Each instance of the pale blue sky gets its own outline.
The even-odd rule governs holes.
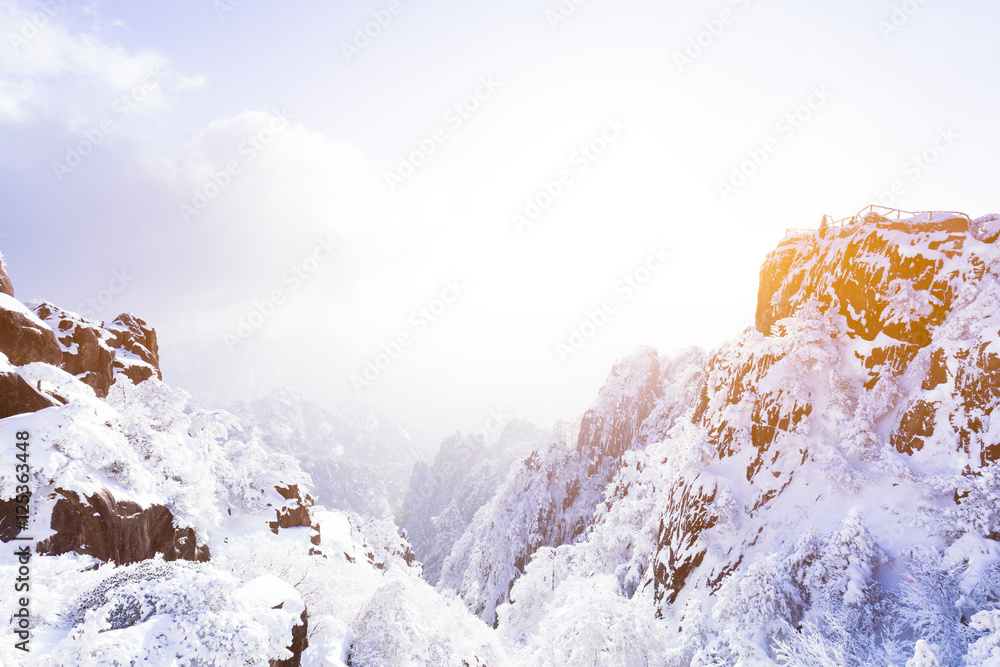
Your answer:
[[[1000,53],[995,35],[1000,7],[988,2],[671,2],[588,0],[553,28],[545,12],[558,11],[559,0],[475,3],[400,0],[398,14],[348,63],[340,46],[389,2],[320,3],[247,0],[220,20],[211,0],[183,0],[166,7],[148,2],[50,2],[58,11],[44,22],[36,17],[43,4],[0,0],[0,234],[0,243],[20,298],[44,297],[72,310],[101,294],[117,269],[135,277],[98,316],[131,310],[159,329],[167,377],[197,393],[260,392],[279,382],[331,400],[355,395],[349,380],[390,341],[412,333],[412,342],[361,396],[417,420],[431,434],[479,428],[494,407],[544,423],[585,410],[614,361],[644,343],[666,352],[688,345],[716,346],[752,322],[759,264],[787,227],[814,226],[823,214],[850,215],[899,180],[901,207],[960,209],[975,216],[1000,209],[994,195]],[[510,219],[565,169],[571,185],[520,235]],[[438,127],[446,140],[392,193],[384,175]],[[617,306],[605,325],[564,363],[555,349],[609,297]],[[671,262],[628,300],[614,285],[645,262],[651,245],[671,250]],[[275,289],[284,299],[248,340],[231,353],[222,340]],[[233,160],[239,171],[202,212],[185,221],[178,210]],[[52,164],[95,132],[106,118],[112,129],[77,168],[57,179]],[[450,278],[469,286],[426,330],[413,324],[414,313],[431,304]],[[328,236],[341,248],[302,283],[284,280]],[[770,146],[765,163],[724,201],[718,188],[742,162]],[[598,138],[609,120],[626,129],[582,172],[577,148]],[[457,127],[447,120],[448,109],[476,91],[483,76],[499,83]],[[251,161],[241,148],[283,109],[292,118]],[[675,55],[701,36],[704,51],[679,71]],[[925,170],[908,162],[926,150],[940,154]],[[121,105],[145,79],[149,87],[126,113]],[[801,127],[778,123],[799,108]],[[150,80],[156,66],[171,73]]]

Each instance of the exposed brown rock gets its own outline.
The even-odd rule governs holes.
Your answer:
[[[178,560],[207,561],[211,557],[207,546],[197,546],[194,532],[191,528],[179,529],[174,526],[172,514],[166,507],[155,505],[144,509],[132,501],[117,501],[107,489],[82,500],[76,492],[56,488],[55,493],[60,496],[53,511],[50,525],[56,534],[37,545],[37,552],[51,556],[71,552],[94,556],[102,561],[125,565],[152,558],[161,553],[166,561]]]
[[[56,333],[61,349],[61,361],[57,364],[93,388],[98,396],[106,397],[117,373],[122,373],[136,384],[155,376],[162,379],[159,363],[156,331],[142,320],[130,314],[121,315],[109,324],[104,324],[61,309],[45,301],[34,301],[29,303],[37,315]]]
[[[915,452],[921,450],[924,444],[924,438],[931,436],[934,431],[935,419],[938,403],[932,403],[922,400],[917,400],[902,417],[899,428],[890,437],[890,442],[899,452],[911,455]]]
[[[0,419],[20,414],[31,413],[58,404],[38,392],[15,372],[0,372]]]
[[[607,476],[609,480],[617,470],[617,463],[634,442],[643,422],[652,411],[660,395],[661,368],[659,358],[653,350],[647,348],[636,353],[635,357],[646,362],[638,376],[639,383],[634,392],[621,396],[612,411],[599,411],[592,408],[585,413],[581,421],[577,445],[577,450],[588,459],[588,475],[597,474],[599,467],[610,457],[616,464]],[[602,392],[608,392],[611,387],[617,387],[633,380],[629,359],[616,365]]]
[[[110,347],[125,353],[115,355],[114,365],[116,372],[122,372],[136,384],[155,376],[162,381],[162,374],[159,363],[158,346],[156,331],[143,320],[129,313],[118,316],[106,329],[111,334]]]
[[[960,218],[933,223],[894,223],[875,216],[870,221],[837,230],[834,238],[819,243],[815,237],[795,237],[770,253],[761,269],[756,321],[757,329],[766,335],[771,335],[771,325],[778,320],[795,314],[802,305],[811,301],[817,303],[822,311],[832,308],[847,321],[850,334],[870,341],[883,332],[899,341],[923,347],[930,343],[932,329],[941,323],[951,306],[954,286],[943,271],[944,261],[939,255],[950,257],[961,253],[967,238],[968,219]],[[901,318],[885,319],[883,315],[893,295],[892,284],[899,279],[929,297],[930,313]],[[928,241],[927,246],[933,253],[913,252],[921,245],[900,247],[886,231],[899,228],[916,235],[949,232],[943,240]]]
[[[756,314],[756,329],[768,336],[771,331],[771,327],[778,319],[777,312],[771,303],[771,299],[779,290],[788,275],[789,270],[798,255],[798,248],[794,245],[783,244],[770,253],[761,269]]]
[[[319,524],[313,526],[310,509],[315,503],[313,498],[309,495],[302,496],[298,485],[290,485],[285,487],[275,487],[277,492],[290,503],[280,508],[275,508],[276,520],[268,524],[274,534],[278,534],[280,528],[311,527],[316,531],[311,539],[312,543],[318,546],[321,541]]]
[[[931,390],[938,386],[947,382],[949,377],[945,350],[940,348],[935,350],[931,355],[931,367],[921,386],[922,390]]]
[[[93,388],[98,396],[105,397],[113,381],[113,371],[112,364],[115,354],[107,343],[108,333],[95,322],[61,309],[47,302],[31,302],[34,312],[55,331],[62,348],[62,360],[60,366],[69,373],[76,376]]]
[[[670,503],[659,524],[655,564],[653,568],[654,599],[659,603],[664,600],[673,603],[692,571],[700,565],[706,552],[703,546],[697,544],[697,537],[715,525],[718,519],[710,510],[717,491],[713,487],[711,494],[690,484],[669,490]],[[657,616],[662,615],[658,607]]]
[[[875,348],[866,356],[855,353],[863,361],[865,366],[869,371],[869,378],[864,385],[866,389],[871,390],[881,377],[892,377],[901,375],[920,351],[920,346],[904,343],[902,344]]]
[[[4,353],[13,365],[18,366],[34,362],[43,362],[58,366],[62,358],[62,352],[54,332],[50,328],[39,323],[21,312],[0,306],[0,352]]]

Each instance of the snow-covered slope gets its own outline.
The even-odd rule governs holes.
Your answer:
[[[424,665],[504,665],[504,652],[495,633],[454,598],[443,596],[425,582],[412,550],[391,521],[315,507],[308,491],[310,480],[293,457],[265,448],[257,429],[230,412],[197,407],[186,393],[163,383],[149,353],[156,350],[154,331],[128,314],[108,326],[39,302],[44,321],[4,291],[0,307],[0,459],[0,581],[11,591],[19,577],[30,584],[15,594],[0,594],[0,664],[7,666],[254,665],[262,667]],[[142,363],[114,363],[120,351],[137,356],[149,372],[134,372]],[[22,525],[18,505],[30,509]],[[57,338],[50,321],[65,335]]]

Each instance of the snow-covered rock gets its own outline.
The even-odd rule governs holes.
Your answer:
[[[143,320],[131,314],[122,314],[109,324],[87,319],[42,300],[27,302],[31,309],[57,336],[61,351],[61,360],[55,363],[93,388],[99,397],[106,397],[117,374],[122,373],[136,384],[153,377],[161,379],[156,331]],[[31,360],[53,362],[47,359],[39,358]]]

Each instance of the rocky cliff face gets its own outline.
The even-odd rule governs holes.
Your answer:
[[[160,376],[156,331],[140,318],[125,313],[108,324],[89,320],[42,300],[25,305],[13,299],[8,275],[0,270],[0,349],[11,362],[0,367],[0,419],[79,401],[90,401],[72,380],[76,379],[90,387],[98,397],[105,399],[119,374],[135,385]],[[75,552],[122,565],[136,563],[161,555],[165,560],[205,561],[211,557],[207,545],[200,544],[192,527],[179,525],[173,510],[157,503],[141,505],[130,498],[117,498],[108,481],[89,480],[78,488],[53,486],[50,496],[34,499],[48,509],[51,535],[37,544],[37,553],[53,555]],[[313,500],[294,484],[274,486],[272,530],[300,527],[314,528],[310,512]],[[13,512],[4,511],[0,526],[0,540],[11,541],[18,531],[12,520]],[[113,460],[106,463],[110,479],[125,472],[126,462]],[[0,508],[13,509],[13,498],[0,498]],[[64,444],[70,450],[81,445],[70,437]],[[106,425],[113,433],[114,425],[109,419]]]
[[[14,366],[20,366],[34,362],[41,362],[59,366],[62,359],[62,352],[53,330],[39,319],[27,308],[13,297],[6,295],[0,295],[0,350]]]
[[[98,397],[106,397],[117,374],[123,374],[136,384],[154,377],[162,379],[159,363],[158,347],[155,330],[140,319],[130,314],[121,315],[109,324],[88,320],[76,314],[61,309],[45,301],[33,301],[28,304],[37,315],[56,335],[61,351],[59,360],[55,363],[93,388]],[[54,362],[44,359],[31,359],[37,361]]]
[[[899,452],[912,455],[943,427],[945,437],[958,437],[957,447],[972,458],[973,469],[995,460],[1000,450],[982,433],[998,397],[1000,359],[990,344],[993,337],[982,329],[992,317],[993,269],[990,265],[998,220],[992,215],[972,221],[956,214],[928,214],[904,224],[871,214],[863,224],[851,226],[823,236],[794,238],[770,255],[762,270],[756,325],[762,333],[771,333],[773,323],[811,304],[822,314],[836,317],[847,338],[859,338],[872,343],[854,354],[869,372],[865,387],[872,390],[879,381],[907,377],[907,398],[890,440]]]
[[[29,308],[14,299],[9,276],[0,268],[0,350],[12,364],[0,370],[0,419],[68,403],[67,397],[50,383],[44,388],[41,378],[32,387],[18,367],[34,367],[40,364],[58,367],[89,385],[99,397],[106,397],[116,374],[122,373],[136,383],[160,375],[155,331],[133,315],[122,315],[106,327],[43,301],[32,302]],[[37,545],[39,554],[59,554],[71,551],[94,556],[102,561],[129,564],[161,555],[166,559],[208,560],[208,547],[197,545],[193,530],[175,528],[173,514],[165,507],[156,505],[144,508],[129,500],[118,501],[107,487],[85,496],[73,490],[58,488],[53,493],[50,527],[55,534]],[[12,521],[13,512],[4,512],[0,528],[0,540],[9,541],[18,533]],[[5,510],[14,507],[12,498],[0,498],[0,504]]]
[[[756,326],[709,356],[693,352],[670,360],[642,352],[609,379],[598,405],[583,421],[574,450],[562,446],[529,458],[477,517],[447,559],[440,583],[458,590],[472,610],[539,659],[559,636],[588,636],[587,613],[641,619],[588,643],[588,650],[638,661],[679,664],[900,664],[907,661],[916,638],[925,638],[942,664],[961,664],[967,648],[988,629],[983,619],[996,608],[994,566],[1000,563],[1000,494],[996,485],[999,423],[991,418],[1000,398],[1000,219],[933,212],[902,221],[872,215],[849,225],[786,238],[762,265]]]
[[[709,557],[710,540],[700,537],[733,519],[720,513],[721,496],[743,498],[744,523],[765,527],[760,518],[808,471],[808,464],[829,456],[829,441],[840,442],[849,455],[877,460],[887,447],[911,456],[933,440],[938,460],[958,458],[968,476],[995,460],[997,449],[988,435],[989,417],[1000,396],[1000,359],[989,348],[996,335],[997,250],[980,239],[989,237],[994,215],[972,221],[961,215],[937,212],[901,222],[871,214],[859,223],[786,239],[762,266],[757,312],[757,333],[752,332],[712,356],[704,391],[691,417],[718,466],[732,460],[746,472],[737,489],[704,475],[679,475],[665,503],[646,581],[659,605],[674,602],[687,584],[716,591],[760,538],[754,534],[723,557]],[[958,487],[968,486],[960,476],[952,482]],[[697,569],[699,582],[688,579]]]

